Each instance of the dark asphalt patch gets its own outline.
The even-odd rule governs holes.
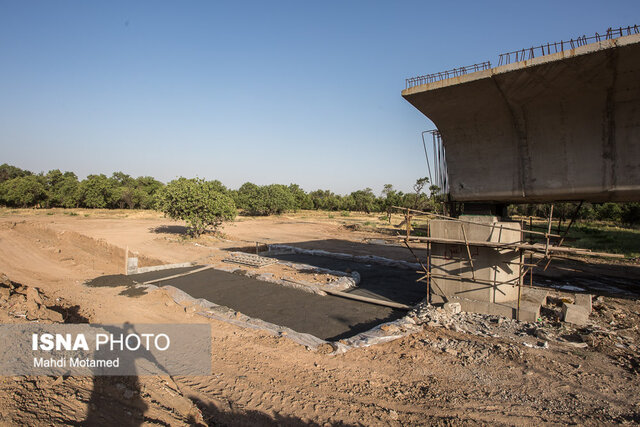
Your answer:
[[[402,269],[371,263],[365,263],[328,257],[303,254],[277,254],[271,256],[280,260],[311,265],[317,267],[326,268],[339,271],[357,271],[361,277],[361,281],[358,287],[347,292],[363,296],[396,302],[408,305],[416,304],[426,297],[426,282],[416,282],[422,275],[413,270]]]
[[[148,272],[132,275],[127,275],[121,274],[101,276],[86,282],[85,285],[95,287],[127,287],[119,294],[124,296],[135,297],[145,295],[147,292],[143,289],[134,287],[137,284],[145,283],[144,282],[182,273],[202,267],[203,266],[186,267]]]
[[[322,296],[291,288],[250,278],[245,276],[212,269],[154,284],[158,286],[170,285],[180,289],[194,298],[203,298],[216,304],[228,307],[251,317],[258,318],[271,323],[288,327],[298,332],[308,333],[326,340],[333,341],[349,337],[372,328],[378,324],[398,319],[405,315],[405,311],[332,296]],[[145,281],[177,274],[188,269],[174,269],[157,272],[151,277],[151,273],[125,276],[117,275],[100,277],[86,284],[90,286],[127,286],[123,283],[141,283]]]

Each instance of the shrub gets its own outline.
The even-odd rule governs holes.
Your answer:
[[[171,182],[160,191],[158,199],[158,209],[172,219],[187,221],[190,235],[197,237],[203,233],[211,226],[215,231],[224,221],[233,220],[236,215],[236,207],[233,199],[229,196],[220,192],[219,187],[215,182],[205,181],[201,179],[192,179],[180,178]]]

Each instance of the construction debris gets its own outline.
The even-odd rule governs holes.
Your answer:
[[[45,297],[41,294],[37,288],[29,286],[23,286],[11,281],[5,274],[0,274],[0,307],[2,313],[6,313],[11,317],[18,319],[25,319],[29,321],[37,321],[43,323],[63,322],[64,318],[60,312],[49,309],[43,301]],[[8,318],[2,321],[11,323]]]
[[[277,260],[270,258],[260,256],[255,254],[251,254],[242,252],[232,252],[229,257],[222,260],[225,262],[239,264],[259,268],[276,263]]]

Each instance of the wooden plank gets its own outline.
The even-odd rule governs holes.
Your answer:
[[[541,244],[531,244],[519,242],[509,243],[494,242],[468,241],[469,246],[489,247],[503,249],[511,249],[516,250],[521,249],[534,252],[545,253],[545,245]],[[563,253],[579,255],[603,257],[616,258],[624,258],[624,254],[616,254],[600,252],[594,252],[587,249],[553,246],[548,247],[549,252]],[[461,245],[466,245],[465,240],[460,240],[444,238],[424,237],[412,237],[408,241],[422,243],[435,243]],[[406,240],[401,236],[392,238],[395,240]]]
[[[323,289],[323,291],[327,293],[332,295],[355,300],[388,307],[406,310],[410,310],[413,308],[407,305],[379,299],[361,296],[355,294],[338,291],[329,290]]]
[[[166,277],[143,282],[144,285],[152,284],[155,283],[169,280],[193,274],[213,268],[213,265],[203,267],[183,273],[177,274],[170,276]]]
[[[406,210],[428,216],[445,219],[458,222],[488,227],[493,227],[493,224],[487,224],[464,220],[443,215],[411,209],[403,208],[396,206],[392,206],[392,208]],[[521,232],[538,235],[545,236],[560,238],[562,236],[558,235],[530,230],[519,230],[514,228],[504,227],[503,230],[508,230]]]

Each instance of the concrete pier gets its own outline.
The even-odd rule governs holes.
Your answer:
[[[519,251],[507,248],[497,248],[474,245],[469,245],[469,252],[466,245],[433,243],[431,249],[431,272],[432,276],[431,301],[435,303],[447,302],[458,303],[463,311],[497,315],[529,321],[536,321],[539,315],[540,306],[546,295],[536,296],[525,290],[518,305],[518,285],[520,280]],[[466,216],[464,220],[477,222],[477,224],[443,220],[430,220],[431,237],[460,241],[514,243],[520,241],[520,223],[499,221],[494,217],[479,216],[475,217]]]

